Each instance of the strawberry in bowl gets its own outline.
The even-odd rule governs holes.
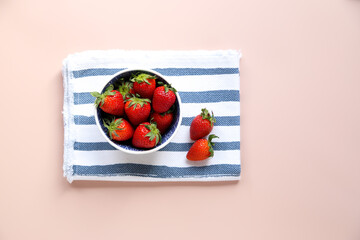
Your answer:
[[[103,88],[101,92],[92,92],[95,104],[95,121],[102,134],[110,145],[117,149],[130,154],[145,154],[154,152],[166,146],[176,134],[181,124],[181,100],[179,95],[166,79],[166,78],[156,71],[141,69],[126,69],[111,76]],[[111,111],[107,110],[111,106]]]

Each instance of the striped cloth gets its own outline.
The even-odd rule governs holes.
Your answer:
[[[63,111],[64,123],[64,176],[71,182],[75,180],[145,181],[215,181],[238,180],[240,176],[240,100],[239,61],[241,56],[240,52],[231,50],[205,51],[138,51],[109,50],[105,51],[88,51],[69,55],[63,63],[64,97],[64,107]],[[164,75],[169,82],[178,90],[182,101],[183,115],[182,124],[177,134],[169,144],[157,152],[144,155],[130,155],[114,149],[104,138],[95,124],[94,113],[94,99],[89,93],[93,91],[100,91],[114,73],[127,68],[152,69]],[[203,107],[215,113],[216,123],[212,132],[220,138],[215,140],[214,157],[207,160],[195,162],[186,160],[186,154],[193,142],[189,136],[189,127],[193,118],[200,113]]]

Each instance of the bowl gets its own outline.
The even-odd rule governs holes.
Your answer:
[[[155,148],[147,149],[142,149],[132,146],[131,140],[121,142],[110,139],[107,128],[104,125],[102,119],[110,116],[112,116],[102,111],[99,107],[95,107],[95,118],[96,124],[100,131],[110,145],[111,145],[115,148],[126,153],[131,154],[146,154],[155,152],[161,149],[167,145],[172,139],[176,134],[180,127],[182,118],[181,109],[181,100],[179,94],[175,93],[176,96],[175,107],[172,124],[164,134],[162,134],[162,139]],[[116,89],[120,82],[121,78],[129,79],[131,75],[140,72],[151,74],[157,76],[156,82],[162,81],[165,84],[169,84],[165,77],[159,73],[153,70],[147,69],[127,69],[120,71],[110,77],[108,82],[104,86],[101,93],[104,93],[107,87],[112,84],[114,85]],[[136,128],[134,126],[134,131]]]

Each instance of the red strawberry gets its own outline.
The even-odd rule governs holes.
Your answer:
[[[124,103],[123,98],[120,92],[116,90],[113,90],[115,86],[111,85],[105,90],[106,91],[102,94],[101,94],[97,92],[91,92],[92,96],[96,97],[95,104],[95,105],[100,107],[104,112],[114,115],[118,116],[122,116],[124,113]]]
[[[213,149],[214,143],[212,143],[212,139],[214,138],[218,138],[216,135],[212,134],[211,134],[208,139],[209,140],[204,139],[200,139],[195,142],[194,143],[189,150],[186,156],[187,159],[190,160],[195,161],[204,160],[210,157],[213,157],[214,153]]]
[[[190,137],[192,140],[196,140],[204,137],[210,133],[212,131],[214,123],[216,122],[216,119],[214,118],[214,114],[210,115],[210,114],[206,108],[203,108],[201,114],[195,117],[192,122],[190,128]]]
[[[150,102],[152,102],[148,99],[140,98],[138,96],[134,96],[129,99],[126,100],[125,108],[125,112],[126,114],[133,126],[136,126],[143,122],[145,122],[148,118],[150,114],[151,109]]]
[[[155,89],[152,101],[152,106],[155,112],[162,113],[168,111],[173,104],[175,103],[176,99],[176,89],[173,88],[169,85],[164,84],[166,85],[163,86],[159,86]],[[159,82],[160,85],[163,85],[161,84],[163,83]]]
[[[161,134],[164,134],[171,124],[173,120],[173,112],[170,110],[164,113],[159,113],[155,112],[151,113],[150,117],[151,121],[155,122],[157,124],[157,128],[160,130]]]
[[[134,91],[142,97],[142,98],[146,98],[151,99],[153,95],[154,91],[156,87],[156,80],[155,82],[156,76],[152,76],[148,74],[144,73],[140,73],[140,74],[135,75],[134,74],[130,80],[131,81],[134,83]]]
[[[119,87],[119,92],[122,94],[123,98],[123,99],[127,99],[131,98],[132,94],[135,94],[135,92],[133,88],[133,83],[131,82],[122,82],[122,83]]]
[[[124,119],[120,118],[116,119],[114,118],[111,122],[108,118],[103,120],[104,126],[108,129],[108,133],[111,139],[118,141],[125,141],[129,139],[133,136],[134,130],[130,123]]]
[[[158,129],[154,123],[144,122],[137,127],[134,133],[132,141],[132,145],[139,148],[152,148],[156,146],[161,140],[161,135]]]

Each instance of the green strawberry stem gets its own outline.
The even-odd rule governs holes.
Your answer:
[[[148,84],[149,86],[150,84],[148,80],[149,79],[156,79],[156,78],[155,74],[154,76],[144,73],[139,73],[137,74],[133,74],[131,78],[130,79],[131,82],[143,83],[144,82]]]
[[[129,92],[132,87],[133,89],[133,83],[131,82],[123,82],[119,87],[119,91],[122,95],[124,99],[128,96],[132,96],[131,95]]]
[[[210,122],[212,127],[214,124],[215,122],[216,124],[216,120],[212,111],[212,115],[210,115],[210,114],[206,108],[204,108],[200,111],[202,111],[201,114],[202,119],[208,119]]]
[[[158,84],[158,85],[163,86],[164,86],[165,93],[166,93],[170,90],[175,93],[178,91],[173,87],[172,88],[171,84],[164,84],[164,83],[159,81]]]
[[[208,143],[210,155],[210,157],[213,157],[214,155],[214,153],[213,146],[216,144],[212,142],[212,139],[216,138],[220,138],[214,134],[210,134],[212,135],[209,135],[208,139]]]
[[[151,100],[149,99],[144,98],[140,98],[138,94],[137,94],[135,95],[134,95],[130,98],[126,100],[125,101],[125,102],[130,101],[130,103],[128,107],[134,106],[133,109],[135,110],[138,103],[142,108],[146,103],[151,103]]]
[[[153,138],[156,138],[156,142],[155,146],[156,145],[160,142],[162,137],[161,136],[159,129],[157,127],[156,123],[152,122],[151,121],[150,125],[141,124],[144,125],[149,131],[145,136],[145,137],[149,137],[150,142],[151,141],[155,139]]]
[[[91,92],[91,95],[96,98],[94,103],[96,107],[100,106],[101,108],[105,102],[105,98],[108,96],[112,96],[116,94],[116,92],[111,92],[114,90],[114,86],[113,85],[109,85],[106,89],[104,93],[102,94],[98,92]]]
[[[116,132],[116,130],[122,130],[125,128],[119,128],[118,126],[122,123],[123,119],[121,118],[115,120],[115,118],[111,119],[113,120],[105,119],[103,121],[104,126],[108,129],[108,132],[110,139],[114,139],[112,138],[112,134],[113,132],[115,136],[119,137],[119,136]]]

